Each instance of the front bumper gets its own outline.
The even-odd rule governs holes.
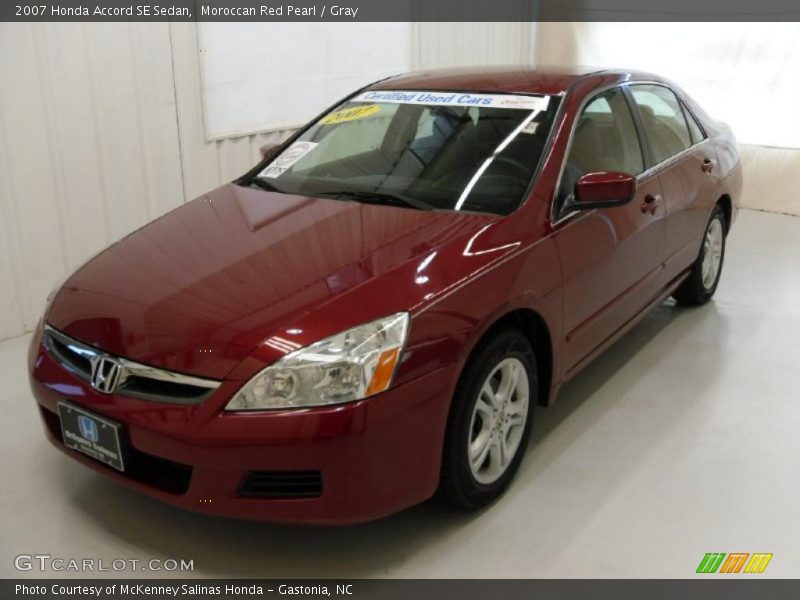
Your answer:
[[[48,438],[66,454],[118,482],[179,507],[209,514],[266,521],[343,524],[367,521],[391,514],[431,497],[438,484],[442,446],[449,404],[450,368],[440,369],[370,399],[333,407],[279,412],[225,413],[221,408],[243,382],[226,380],[208,399],[198,405],[182,406],[101,394],[64,369],[45,352],[39,331],[33,338],[29,356],[31,388],[40,408]],[[129,467],[124,474],[63,446],[57,404],[64,400],[121,423]],[[321,473],[322,493],[313,497],[244,497],[242,483],[253,472],[287,473]]]

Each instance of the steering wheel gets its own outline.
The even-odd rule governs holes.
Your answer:
[[[508,165],[518,172],[518,176],[507,174],[496,174],[491,177],[514,179],[517,183],[520,180],[527,182],[530,177],[531,173],[528,166],[517,160],[507,156],[498,156],[493,159],[493,164],[504,164]],[[460,170],[448,173],[439,178],[432,183],[433,188],[447,187],[447,184],[452,180],[457,182],[464,177],[463,173],[465,169]]]
[[[498,156],[494,158],[493,164],[506,164],[519,171],[520,175],[520,179],[526,180],[530,177],[531,173],[529,166],[516,159],[506,156]]]

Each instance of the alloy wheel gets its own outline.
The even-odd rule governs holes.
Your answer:
[[[471,474],[477,482],[486,485],[493,483],[501,477],[515,457],[524,433],[529,409],[529,383],[527,371],[523,363],[518,358],[506,358],[497,364],[483,383],[472,413],[468,443],[468,455]]]
[[[713,219],[708,228],[704,240],[704,250],[702,266],[702,281],[703,285],[707,290],[712,288],[719,272],[722,258],[723,240],[724,235],[722,225],[719,219]]]

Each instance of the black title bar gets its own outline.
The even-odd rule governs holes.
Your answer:
[[[626,600],[706,600],[718,598],[728,600],[773,600],[796,599],[800,594],[800,580],[778,580],[743,578],[722,578],[713,576],[704,579],[680,580],[367,580],[246,580],[173,579],[151,580],[78,579],[0,580],[0,597],[4,599],[69,600],[162,600],[185,599],[246,600],[270,599],[321,600],[331,598],[342,600],[486,600],[492,598],[529,600],[533,598],[568,600],[598,600],[603,599]]]
[[[130,21],[147,22],[170,21],[293,22],[413,22],[508,21],[513,22],[544,21],[794,21],[800,20],[800,6],[796,0],[507,0],[344,0],[337,2],[321,0],[70,0],[3,0],[0,4],[0,22],[30,21],[66,22],[73,21]]]

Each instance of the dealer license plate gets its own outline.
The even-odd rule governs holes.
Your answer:
[[[68,403],[62,401],[59,405],[59,410],[63,439],[66,446],[83,453],[95,459],[120,471],[124,471],[124,464],[122,450],[120,442],[120,424]]]

